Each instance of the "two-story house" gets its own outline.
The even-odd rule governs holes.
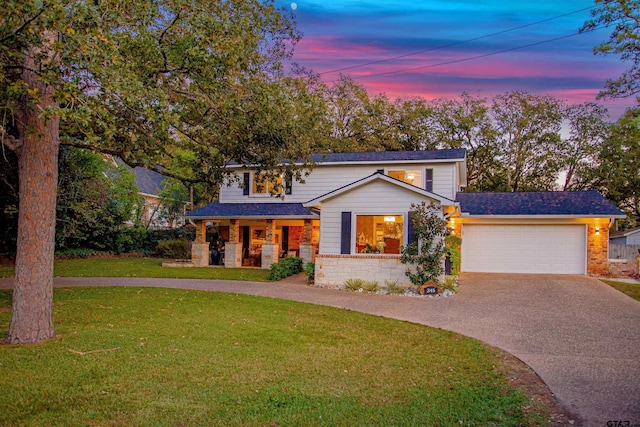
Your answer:
[[[219,200],[187,215],[199,225],[192,253],[195,265],[208,265],[209,243],[204,240],[206,222],[216,222],[225,241],[225,267],[256,266],[268,268],[282,256],[295,254],[307,261],[316,261],[316,283],[334,285],[351,278],[408,283],[405,273],[407,266],[400,263],[400,250],[408,243],[413,230],[408,217],[411,205],[424,201],[440,207],[440,214],[449,221],[451,230],[462,237],[462,271],[598,274],[606,270],[608,229],[613,218],[623,216],[618,209],[596,192],[490,193],[463,193],[466,182],[466,151],[462,149],[443,150],[349,153],[334,153],[313,158],[316,165],[304,183],[283,181],[280,185],[283,198],[271,197],[271,189],[251,167],[240,165],[232,166],[237,177],[230,184],[221,186]]]

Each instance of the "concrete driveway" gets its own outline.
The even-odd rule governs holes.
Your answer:
[[[461,275],[460,293],[450,298],[415,298],[359,294],[304,286],[301,277],[273,283],[193,280],[149,279],[56,278],[55,286],[153,286],[243,293],[339,307],[442,328],[476,338],[513,354],[533,368],[565,407],[580,416],[583,425],[605,427],[608,421],[620,420],[630,422],[619,426],[640,426],[640,303],[593,278],[581,276],[482,274],[466,274]],[[0,288],[10,286],[11,280],[0,280]]]

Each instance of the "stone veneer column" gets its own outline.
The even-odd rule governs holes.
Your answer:
[[[606,275],[609,273],[608,254],[609,233],[608,224],[607,222],[597,222],[588,224],[587,229],[587,274],[594,275]],[[596,236],[595,228],[599,226],[599,232]]]
[[[275,221],[271,219],[266,219],[266,234],[265,238],[266,242],[262,244],[261,259],[261,269],[270,269],[272,263],[278,263],[279,255],[279,245],[273,241],[273,237],[275,233]]]
[[[311,219],[305,219],[304,222],[303,236],[303,240],[300,246],[300,252],[299,254],[305,263],[310,262],[314,262],[314,249],[312,243],[312,232],[313,228]]]
[[[191,258],[192,262],[195,267],[204,267],[208,266],[210,261],[209,244],[206,240],[206,223],[203,219],[196,221],[196,233],[195,240],[192,244],[191,253]]]
[[[225,243],[225,259],[224,266],[227,268],[239,268],[242,264],[242,245],[239,241],[239,220],[235,219],[231,219],[229,229],[229,242]]]

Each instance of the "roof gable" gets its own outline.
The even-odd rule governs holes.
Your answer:
[[[462,216],[561,216],[584,217],[602,217],[621,218],[625,216],[622,211],[596,191],[581,191],[579,192],[525,192],[465,193],[458,193],[456,197],[460,204]]]
[[[377,180],[381,180],[389,183],[393,185],[437,201],[444,206],[452,206],[456,204],[456,202],[452,200],[404,182],[379,172],[373,174],[337,189],[315,198],[303,204],[306,207],[314,207],[329,199],[354,190],[367,184]]]

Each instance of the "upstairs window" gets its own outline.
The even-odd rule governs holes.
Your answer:
[[[278,194],[282,193],[283,187],[283,181],[282,177],[278,177],[275,182],[269,181],[264,173],[253,173],[251,187],[251,194],[256,195],[263,195],[268,196],[272,194]]]
[[[413,185],[417,187],[423,188],[423,174],[421,170],[418,169],[414,170],[388,170],[388,176],[399,180],[408,184]]]

